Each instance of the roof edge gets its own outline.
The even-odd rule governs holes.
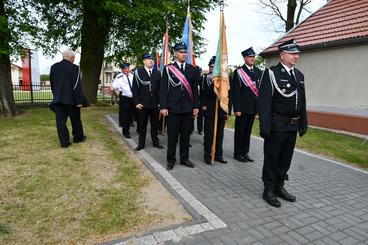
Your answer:
[[[362,36],[364,37],[359,37],[348,39],[339,40],[335,41],[320,43],[307,46],[302,46],[300,47],[301,51],[305,50],[309,50],[322,48],[335,47],[345,45],[351,45],[363,43],[367,43],[368,41],[368,36]],[[278,50],[274,50],[276,51],[262,52],[259,55],[263,57],[264,58],[271,56],[274,54],[278,54],[279,52]]]
[[[284,37],[294,30],[296,28],[307,20],[317,12],[329,4],[332,0],[329,0],[319,8],[317,9],[306,18],[302,21],[300,22],[288,31],[281,36],[270,45],[266,48],[263,50],[266,50],[271,47],[276,43],[282,39]],[[262,56],[263,51],[258,55],[261,55]]]

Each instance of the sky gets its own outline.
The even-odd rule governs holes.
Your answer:
[[[240,65],[244,62],[240,52],[252,46],[257,54],[272,44],[272,43],[280,38],[282,34],[274,31],[269,27],[270,23],[267,19],[259,5],[259,0],[225,0],[226,5],[224,11],[226,29],[228,53],[228,63],[231,65]],[[203,68],[207,67],[209,61],[212,56],[216,54],[219,31],[220,13],[220,8],[218,7],[207,15],[207,22],[204,30],[202,33],[203,37],[207,39],[207,52],[201,56],[197,64]],[[309,9],[314,12],[326,3],[326,0],[312,0]]]
[[[259,0],[225,0],[226,5],[224,10],[226,29],[228,52],[228,63],[231,65],[240,65],[244,62],[240,52],[252,46],[257,53],[258,53],[278,39],[279,39],[281,34],[270,30],[269,26],[270,22],[264,19],[267,17],[262,13],[262,10],[258,4]],[[196,64],[205,69],[207,68],[208,62],[212,56],[216,54],[219,31],[220,11],[219,7],[206,14],[207,21],[204,25],[204,29],[201,34],[207,41],[206,52],[200,57],[196,59]],[[48,74],[51,65],[56,62],[60,61],[62,58],[61,52],[52,58],[44,56],[40,50],[39,52],[40,74]],[[314,12],[326,3],[326,0],[312,0],[312,2],[309,6],[309,9]],[[75,63],[79,64],[80,55],[77,54]],[[61,51],[67,48],[60,48]]]

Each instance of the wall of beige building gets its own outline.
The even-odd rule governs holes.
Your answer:
[[[11,64],[11,80],[13,85],[18,86],[20,85],[20,81],[22,77],[22,71],[21,67]]]
[[[121,72],[120,68],[111,63],[104,61],[101,71],[100,76],[101,85],[103,84],[107,84],[111,83],[115,75],[120,73]]]
[[[321,49],[310,51],[302,51],[300,59],[296,67],[304,73],[305,79],[307,98],[307,104],[311,106],[322,106],[346,108],[351,107],[368,108],[368,58],[368,45],[358,45],[354,46],[349,46],[326,49]],[[266,63],[267,67],[278,63],[278,56],[267,58]]]

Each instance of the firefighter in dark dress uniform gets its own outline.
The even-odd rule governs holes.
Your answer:
[[[187,54],[187,46],[182,42],[174,45],[176,60],[175,62],[164,67],[160,88],[160,112],[162,116],[168,116],[167,121],[168,146],[167,153],[167,169],[172,170],[176,160],[176,144],[180,135],[180,164],[193,168],[194,164],[189,160],[189,146],[190,136],[193,125],[193,117],[197,117],[199,104],[197,85],[201,78],[200,75],[199,70],[189,64],[186,64]]]
[[[157,69],[153,69],[154,57],[150,54],[144,54],[143,57],[144,67],[139,68],[135,70],[134,74],[132,90],[135,106],[138,112],[139,121],[139,136],[138,145],[135,150],[139,151],[145,147],[147,125],[148,121],[148,118],[150,118],[151,135],[152,142],[154,147],[159,148],[164,148],[159,142],[158,133],[159,107],[158,109],[159,97],[159,92],[161,77],[161,73]]]
[[[255,53],[252,46],[241,53],[245,62],[243,66],[238,68],[234,72],[232,83],[233,105],[234,113],[236,117],[235,122],[234,145],[234,158],[241,162],[253,162],[254,160],[248,155],[250,146],[250,140],[253,123],[257,111],[256,108],[256,102],[259,92],[258,90],[259,86],[259,82],[262,74],[261,70],[254,66],[255,62]]]
[[[80,108],[87,105],[86,100],[82,93],[80,79],[81,81],[81,72],[79,67],[73,64],[75,57],[75,52],[71,50],[67,50],[63,52],[63,60],[52,65],[50,71],[50,80],[53,96],[53,100],[48,106],[55,112],[58,137],[62,148],[68,148],[71,144],[69,139],[70,135],[66,124],[69,116],[70,118],[72,127],[73,143],[77,143],[85,141],[86,137],[84,134],[81,118]]]
[[[298,45],[292,38],[278,46],[280,53],[280,61],[277,65],[265,70],[261,82],[259,99],[260,134],[265,139],[264,144],[264,163],[262,175],[262,179],[265,187],[263,195],[263,199],[272,206],[278,207],[282,206],[277,197],[292,202],[296,202],[296,197],[285,190],[283,181],[288,180],[288,174],[298,131],[301,137],[307,132],[307,121],[305,91],[304,77],[303,73],[294,67],[298,60],[300,51]]]
[[[204,123],[204,160],[206,164],[211,165],[211,155],[214,133],[215,113],[217,96],[214,91],[214,87],[212,79],[212,73],[216,58],[214,55],[209,62],[209,74],[204,75],[203,82],[203,97],[201,103],[205,118]],[[227,162],[223,157],[223,147],[222,147],[224,132],[224,128],[228,115],[219,105],[218,109],[218,113],[217,130],[216,137],[215,156],[214,160],[221,163],[226,164]]]

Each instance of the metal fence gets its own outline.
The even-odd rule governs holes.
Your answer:
[[[42,104],[46,104],[52,101],[53,97],[50,85],[25,85],[21,86],[13,85],[13,91],[15,103],[20,104],[35,104],[33,105]],[[111,93],[109,87],[99,85],[97,95],[97,101],[110,101]]]

